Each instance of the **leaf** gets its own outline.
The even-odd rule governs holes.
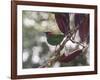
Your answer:
[[[47,40],[48,43],[52,45],[56,45],[60,44],[64,37],[64,35],[60,35],[59,33],[59,35],[53,34],[49,32],[46,32]]]
[[[80,25],[82,20],[84,16],[84,14],[75,14],[75,26],[76,26]]]
[[[62,56],[60,56],[59,61],[60,62],[68,62],[74,59],[82,53],[82,51],[83,50],[79,49],[74,51],[70,53],[68,53],[70,54],[66,56],[64,53]]]
[[[62,32],[66,35],[68,33],[69,29],[69,13],[55,13],[55,18],[58,26],[61,31]]]
[[[89,41],[89,14],[76,14],[75,17],[75,25],[78,26],[79,24],[79,35],[81,39],[82,42],[86,40],[87,40],[87,44]]]

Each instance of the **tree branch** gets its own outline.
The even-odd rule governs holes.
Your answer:
[[[50,67],[59,59],[61,50],[63,49],[67,41],[69,41],[72,36],[76,31],[77,30],[72,30],[74,31],[70,31],[70,33],[68,33],[65,37],[65,38],[61,44],[60,44],[59,48],[55,51],[54,51],[53,55],[49,56],[51,57],[40,67],[45,67],[43,66],[48,67]]]

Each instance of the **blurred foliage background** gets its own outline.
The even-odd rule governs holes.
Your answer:
[[[54,51],[56,46],[51,46],[53,45],[48,44],[47,39],[45,32],[50,30],[47,28],[51,27],[55,30],[56,29],[52,26],[56,26],[55,18],[53,13],[44,12],[28,11],[26,11],[26,10],[22,12],[22,33],[23,37],[22,38],[23,42],[22,46],[23,52],[22,51],[23,56],[22,60],[23,68],[36,68],[43,64],[49,57],[53,52]],[[78,66],[89,65],[89,59],[88,61],[89,57],[88,59],[82,55],[81,55],[77,57],[71,61],[67,63],[66,62],[62,62],[62,63],[57,61],[52,67],[57,67],[72,66]],[[76,48],[77,48],[77,45],[70,42],[69,41],[66,45],[66,48],[63,49],[64,53],[68,53],[72,51]],[[44,31],[44,32],[41,31],[45,30]]]

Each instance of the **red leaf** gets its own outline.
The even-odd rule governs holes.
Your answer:
[[[55,15],[56,21],[58,26],[62,33],[63,32],[65,34],[67,34],[69,30],[69,13],[55,13]]]
[[[68,62],[74,59],[82,53],[82,50],[79,49],[74,51],[70,53],[68,53],[70,54],[66,56],[64,53],[59,59],[60,62]]]
[[[79,25],[79,35],[81,39],[82,42],[86,40],[87,40],[87,44],[89,41],[89,14],[76,14],[75,17],[75,24],[76,26]]]
[[[89,16],[86,15],[83,20],[83,24],[82,22],[80,29],[79,27],[79,32],[82,42],[86,40],[86,39],[89,35]]]
[[[84,14],[75,14],[75,26],[76,26],[80,25],[82,20],[84,16]]]

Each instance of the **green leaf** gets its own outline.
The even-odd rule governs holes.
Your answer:
[[[53,35],[49,34],[51,35],[47,34],[46,33],[48,43],[52,45],[56,45],[60,44],[64,37],[64,35],[59,35],[51,34]]]

